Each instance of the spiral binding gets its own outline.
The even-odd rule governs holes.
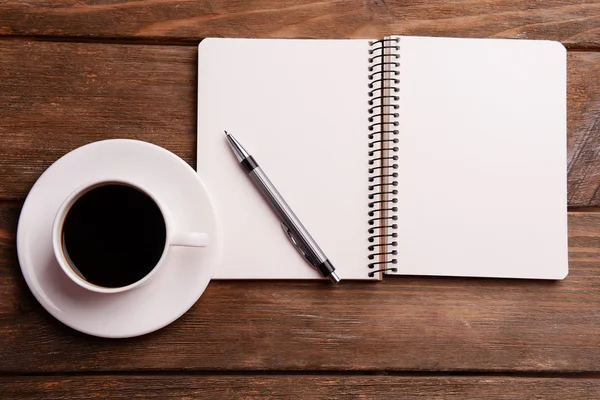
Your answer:
[[[376,273],[388,271],[397,272],[397,268],[390,266],[397,263],[397,242],[393,239],[397,238],[397,217],[391,213],[397,211],[397,181],[398,157],[398,135],[400,67],[400,39],[396,37],[373,41],[369,50],[369,110],[369,191],[369,218],[368,222],[369,260],[369,277],[374,277]]]

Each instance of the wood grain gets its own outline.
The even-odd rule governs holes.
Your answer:
[[[570,206],[596,206],[600,204],[600,87],[600,53],[587,53],[585,54],[578,54],[576,63],[573,56],[569,58],[568,67],[568,171],[568,201]],[[580,76],[578,71],[586,71],[585,75]]]
[[[566,280],[555,282],[518,280],[406,277],[390,277],[381,282],[349,282],[336,287],[319,282],[289,282],[213,281],[196,305],[175,323],[159,331],[139,338],[112,340],[90,337],[70,329],[53,319],[37,302],[26,287],[17,263],[14,242],[19,204],[0,205],[0,360],[0,372],[20,373],[98,371],[256,371],[277,370],[350,371],[526,371],[563,372],[600,371],[600,213],[572,213],[569,220],[570,236],[570,274]]]
[[[141,38],[159,40],[197,41],[204,37],[308,37],[315,38],[348,37],[377,38],[389,34],[399,34],[437,36],[532,38],[560,40],[569,46],[581,48],[598,48],[600,44],[600,4],[596,1],[573,2],[566,0],[527,2],[516,0],[419,1],[385,0],[286,0],[229,1],[153,0],[132,1],[122,0],[83,1],[59,0],[48,2],[30,2],[7,0],[0,5],[0,35],[26,35],[83,38]]]
[[[384,376],[181,376],[131,376],[127,376],[45,377],[5,377],[0,379],[3,395],[10,399],[84,399],[95,398],[128,399],[136,398],[153,399],[229,398],[248,399],[360,399],[434,399],[457,400],[480,399],[500,400],[529,399],[566,400],[595,398],[600,390],[600,379],[499,378],[495,377],[406,377]]]
[[[194,47],[111,45],[60,43],[13,42],[0,42],[0,176],[0,198],[11,199],[23,197],[42,171],[67,152],[90,142],[112,138],[139,139],[165,147],[195,166],[196,128],[196,78],[197,52]]]
[[[0,199],[23,199],[34,182],[45,169],[68,151],[87,143],[108,138],[134,138],[158,144],[176,153],[195,167],[196,125],[196,48],[184,46],[159,46],[1,41],[0,46],[0,129]],[[600,204],[600,130],[600,85],[600,53],[576,52],[569,54],[569,122],[569,205],[574,206],[594,206]]]

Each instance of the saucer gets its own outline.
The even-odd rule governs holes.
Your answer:
[[[164,327],[177,319],[195,304],[208,284],[219,257],[219,240],[215,215],[209,195],[196,172],[178,156],[158,146],[135,140],[116,139],[97,142],[83,146],[63,156],[45,171],[32,188],[23,206],[18,225],[17,240],[18,257],[23,275],[32,293],[48,312],[63,323],[79,331],[100,337],[121,338],[142,335]],[[209,246],[200,248],[182,247],[169,247],[166,262],[146,284],[128,291],[114,294],[95,293],[81,287],[69,279],[56,261],[52,246],[52,223],[61,203],[78,187],[92,180],[116,178],[137,182],[161,198],[177,226],[180,230],[206,232],[209,237]]]

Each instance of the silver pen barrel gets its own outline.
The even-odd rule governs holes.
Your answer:
[[[280,219],[283,225],[287,227],[290,231],[300,249],[306,249],[306,257],[309,262],[314,258],[314,267],[324,262],[328,259],[318,245],[286,202],[260,167],[257,167],[248,174],[250,178],[261,192],[264,197],[270,204]]]
[[[338,283],[340,279],[335,272],[335,269],[329,260],[272,183],[267,176],[254,159],[233,136],[224,131],[231,147],[236,157],[249,176],[252,181],[270,205],[279,218],[286,234],[292,243],[304,258],[325,277],[329,278],[332,283]]]

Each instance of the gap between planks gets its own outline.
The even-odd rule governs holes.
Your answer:
[[[49,372],[1,372],[0,377],[88,377],[105,376],[109,377],[132,376],[180,377],[235,376],[251,376],[260,377],[294,376],[337,377],[382,377],[449,378],[467,377],[472,378],[519,378],[528,379],[532,378],[541,379],[589,379],[600,380],[600,372],[572,372],[564,371],[540,372],[504,370],[494,371],[469,370],[461,371],[419,371],[355,370],[187,370],[178,371],[168,370],[128,370],[106,371],[71,371]]]
[[[0,41],[30,41],[43,42],[93,44],[117,44],[140,45],[173,46],[197,46],[203,38],[187,38],[183,37],[179,38],[149,37],[135,38],[137,37],[97,37],[63,36],[48,36],[8,35],[4,36],[0,35]],[[600,52],[600,46],[580,44],[581,45],[567,44],[563,43],[569,52]],[[347,37],[335,37],[338,39],[351,39]],[[291,39],[286,36],[279,39]],[[310,40],[318,40],[320,39],[314,38]],[[365,39],[373,39],[371,38],[362,38]],[[352,39],[358,39],[353,37]]]

